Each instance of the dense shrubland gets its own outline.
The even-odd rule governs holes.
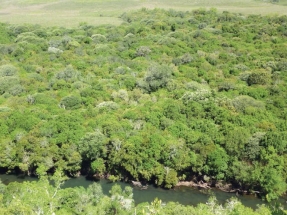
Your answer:
[[[60,169],[70,176],[77,176],[80,171],[93,175],[108,175],[113,179],[126,179],[145,180],[170,189],[180,180],[189,180],[193,178],[226,181],[245,190],[256,190],[270,200],[286,192],[287,108],[286,89],[287,69],[287,33],[286,16],[269,16],[232,14],[227,12],[217,13],[215,9],[186,12],[142,9],[138,11],[122,14],[124,22],[121,26],[91,26],[81,22],[78,28],[70,29],[57,27],[49,28],[28,25],[16,26],[0,24],[0,167],[6,171],[19,171],[24,173],[41,175]]]

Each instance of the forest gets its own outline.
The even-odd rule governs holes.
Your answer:
[[[277,198],[286,192],[287,131],[287,16],[271,15],[267,16],[235,14],[225,11],[220,13],[215,9],[201,9],[185,12],[170,10],[143,8],[137,11],[123,13],[120,18],[125,21],[120,26],[110,25],[93,26],[83,22],[77,28],[47,27],[36,25],[22,25],[0,24],[0,166],[2,172],[34,175],[45,178],[47,174],[60,172],[69,177],[76,177],[82,174],[94,177],[105,177],[112,181],[142,181],[166,188],[172,188],[182,181],[202,181],[212,184],[219,182],[231,184],[240,190],[259,193],[261,197],[269,201]],[[26,183],[20,186],[0,186],[0,208],[24,197],[26,186],[33,188],[41,185],[36,183]],[[129,190],[119,191],[116,186],[112,191],[116,196],[108,197],[110,202],[131,199]],[[78,188],[70,192],[84,201],[83,195],[101,195],[98,186],[84,191]],[[40,183],[44,183],[42,191],[51,194],[50,198],[54,200],[53,189],[59,189],[43,179]],[[23,196],[16,197],[2,194],[11,189],[8,193],[20,192],[23,188]],[[192,209],[212,211],[217,203],[213,207],[200,205]],[[86,197],[88,204],[104,204],[104,202]],[[61,196],[74,201],[67,190],[63,188]],[[166,205],[167,210],[174,208],[174,202]],[[190,209],[177,205],[183,212]],[[157,207],[158,200],[148,207]],[[121,214],[114,208],[112,214]],[[68,204],[76,204],[76,202],[62,201]]]

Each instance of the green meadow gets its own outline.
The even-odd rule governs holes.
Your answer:
[[[118,18],[122,13],[142,8],[146,8],[150,9],[157,8],[171,9],[183,11],[188,11],[200,8],[209,8],[213,7],[219,11],[227,11],[245,14],[259,14],[266,15],[271,14],[286,15],[287,13],[286,7],[287,1],[285,0],[281,0],[277,3],[271,3],[271,1],[255,0],[191,0],[193,1],[183,0],[174,1],[168,0],[0,0],[0,21],[15,24],[31,23],[32,24],[39,24],[47,26],[59,26],[72,27],[77,26],[81,23],[84,22],[95,25],[108,24],[118,25],[123,21]]]

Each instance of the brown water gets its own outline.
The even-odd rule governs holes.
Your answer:
[[[192,188],[186,187],[177,188],[172,190],[168,190],[160,188],[157,188],[151,185],[149,185],[148,189],[144,190],[134,187],[133,191],[135,203],[138,204],[144,202],[150,202],[157,198],[161,199],[163,203],[164,202],[168,202],[170,201],[177,202],[184,205],[196,205],[200,203],[206,203],[211,195],[215,195],[219,203],[224,204],[229,198],[235,197],[239,199],[245,206],[250,207],[254,209],[259,205],[268,203],[256,197],[251,195],[237,196],[233,193],[226,193],[219,190],[214,189],[208,192]],[[86,188],[92,183],[100,183],[102,187],[104,194],[109,195],[109,191],[115,183],[111,183],[106,180],[102,180],[95,182],[88,180],[83,176],[67,180],[63,186],[63,188],[81,186]],[[10,175],[0,174],[0,178],[3,183],[7,184],[11,182],[17,182],[30,181],[37,180],[37,178],[29,177],[21,177],[14,175]],[[278,201],[286,208],[286,201],[282,196]],[[120,182],[116,182],[123,187],[132,185],[126,183]]]

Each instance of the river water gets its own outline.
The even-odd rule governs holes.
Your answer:
[[[215,195],[219,203],[223,204],[232,197],[238,198],[245,206],[250,207],[254,209],[259,205],[267,203],[254,196],[250,195],[241,196],[237,196],[233,193],[226,193],[219,190],[213,189],[207,193],[194,188],[186,187],[177,188],[172,190],[168,190],[155,187],[151,185],[146,190],[142,190],[138,188],[134,187],[133,191],[135,203],[138,204],[144,202],[150,202],[157,198],[161,199],[163,203],[164,202],[170,202],[168,201],[178,202],[184,205],[191,205],[195,206],[200,203],[206,203],[211,195]],[[88,180],[83,176],[67,180],[62,188],[73,187],[79,186],[88,187],[92,183],[100,183],[102,187],[104,194],[109,195],[109,191],[115,183],[111,183],[106,180],[102,180],[95,182]],[[0,180],[5,184],[17,181],[17,182],[30,181],[37,180],[37,178],[29,177],[21,177],[13,175],[0,174]],[[279,201],[286,209],[286,200],[280,197]],[[126,186],[130,186],[132,185],[122,182],[116,182],[123,188]]]

